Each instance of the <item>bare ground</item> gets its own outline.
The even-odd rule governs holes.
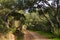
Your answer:
[[[51,40],[42,35],[39,35],[38,33],[26,30],[23,31],[24,35],[24,39],[22,40]]]

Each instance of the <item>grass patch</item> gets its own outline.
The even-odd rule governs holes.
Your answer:
[[[36,31],[38,34],[43,35],[50,39],[50,38],[54,38],[56,36],[51,33],[39,31]]]
[[[60,38],[54,38],[51,40],[60,40]]]

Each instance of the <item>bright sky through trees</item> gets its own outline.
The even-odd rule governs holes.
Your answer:
[[[49,7],[45,2],[44,4],[41,0],[40,3],[38,0],[35,5],[34,3],[34,7],[37,7],[39,5],[43,5],[45,7]],[[52,1],[53,0],[49,0],[48,2],[51,6],[54,0]],[[28,10],[30,9],[26,9],[26,13],[28,13]]]

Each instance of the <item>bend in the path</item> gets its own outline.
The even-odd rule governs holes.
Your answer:
[[[39,34],[35,32],[29,31],[29,32],[33,37],[34,40],[51,40],[46,37],[42,35],[39,35]]]
[[[51,40],[49,39],[44,36],[40,35],[35,32],[30,31],[26,30],[24,30],[24,39],[22,40]]]

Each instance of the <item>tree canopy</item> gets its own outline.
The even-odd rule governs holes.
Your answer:
[[[27,29],[31,29],[31,30],[45,31],[45,32],[50,32],[54,34],[59,37],[60,36],[60,0],[0,0],[0,29],[3,30],[2,34],[5,31],[9,30],[8,31],[10,30],[13,29],[15,32],[18,28],[20,28],[21,30],[19,30],[20,31],[22,30],[22,26],[25,25],[27,26]],[[14,24],[12,22],[19,21],[20,25],[19,25],[20,27],[14,28],[12,27],[12,28],[9,27],[7,26],[15,26],[11,24]],[[11,22],[11,21],[13,21]],[[10,29],[8,30],[8,29]],[[21,22],[20,22],[21,21]]]

